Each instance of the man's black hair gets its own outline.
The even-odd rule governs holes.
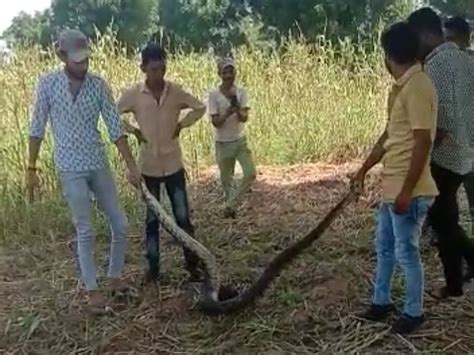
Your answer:
[[[466,19],[462,17],[458,16],[453,16],[455,17],[450,17],[445,23],[445,28],[455,33],[464,37],[468,37],[469,39],[471,31],[470,26]]]
[[[443,36],[443,28],[442,21],[440,17],[434,10],[429,7],[425,7],[420,9],[413,12],[408,18],[408,22],[411,27],[417,32],[427,32],[439,36]]]
[[[383,49],[389,58],[401,65],[413,64],[417,61],[419,46],[419,41],[417,35],[410,26],[405,22],[399,22],[394,24],[384,31],[381,37],[381,42]]]
[[[143,65],[147,65],[150,61],[166,61],[167,57],[167,53],[166,52],[162,47],[155,43],[151,42],[145,46],[141,52],[142,63]]]

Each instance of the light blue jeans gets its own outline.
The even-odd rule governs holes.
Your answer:
[[[377,253],[377,265],[373,303],[377,305],[391,305],[391,284],[396,262],[400,264],[405,276],[405,298],[404,313],[413,317],[420,317],[423,313],[424,273],[420,255],[419,244],[422,226],[428,211],[433,202],[431,198],[419,197],[413,199],[408,212],[403,215],[395,214],[393,203],[382,203],[379,211],[375,245]]]
[[[106,216],[110,226],[111,232],[110,255],[108,273],[108,278],[120,278],[123,269],[127,242],[127,220],[120,207],[115,183],[109,168],[80,172],[60,172],[60,178],[62,183],[64,195],[71,211],[77,237],[77,249],[81,274],[86,290],[97,290],[97,283],[96,268],[94,258],[95,233],[92,223],[92,204],[91,193],[95,196],[98,206]]]

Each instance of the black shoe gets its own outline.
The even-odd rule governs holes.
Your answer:
[[[391,333],[402,334],[408,334],[413,332],[422,326],[425,321],[424,315],[417,317],[412,317],[404,313],[401,317],[394,322],[391,328]]]
[[[388,305],[378,305],[372,304],[368,310],[364,312],[360,313],[356,315],[358,318],[366,319],[366,320],[378,322],[384,320],[392,313],[396,311],[396,307],[392,304]]]

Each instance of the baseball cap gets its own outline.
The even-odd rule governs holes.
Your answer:
[[[235,68],[235,63],[233,59],[231,58],[223,58],[218,61],[218,69],[221,71],[230,66],[234,68]]]
[[[58,49],[65,52],[70,60],[77,62],[81,62],[89,57],[89,47],[87,38],[81,31],[73,29],[68,29],[61,32],[59,36],[58,45]]]

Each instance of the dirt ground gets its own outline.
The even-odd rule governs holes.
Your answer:
[[[142,288],[140,284],[144,268],[142,237],[143,206],[138,200],[124,199],[132,226],[125,276],[140,289],[139,298],[119,307],[115,315],[96,318],[83,314],[81,306],[81,293],[77,278],[77,267],[71,243],[72,227],[62,207],[51,210],[47,202],[39,202],[28,223],[32,234],[20,236],[0,249],[0,354],[160,354],[197,353],[216,354],[396,353],[468,353],[474,350],[474,306],[471,292],[460,300],[440,303],[425,295],[427,322],[418,333],[405,337],[388,334],[389,324],[369,323],[356,318],[353,314],[369,303],[375,257],[373,246],[374,213],[378,199],[379,178],[376,171],[368,177],[367,191],[361,200],[348,208],[324,236],[292,263],[253,306],[237,315],[212,318],[202,315],[192,308],[191,295],[182,266],[182,253],[166,233],[162,234],[162,270],[167,278],[160,287]],[[310,164],[286,168],[260,167],[257,181],[246,198],[236,220],[222,219],[221,191],[214,170],[202,171],[190,187],[192,216],[198,238],[216,256],[223,279],[242,287],[251,283],[274,255],[316,226],[318,222],[344,194],[348,187],[347,174],[356,168],[355,164],[339,165]],[[441,271],[436,251],[423,236],[422,247],[427,289],[440,286]],[[106,248],[107,230],[99,215],[98,254],[102,275],[106,265],[103,255]],[[403,284],[398,276],[393,283],[394,300],[402,307]]]

